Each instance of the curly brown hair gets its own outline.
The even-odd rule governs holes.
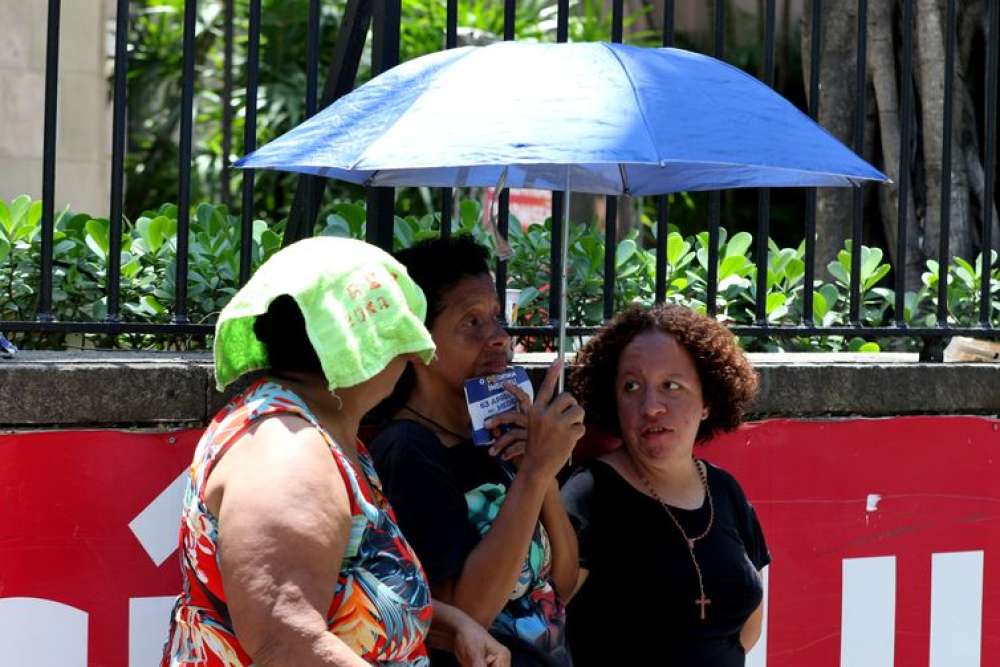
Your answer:
[[[701,382],[704,403],[709,407],[709,415],[700,425],[695,441],[702,443],[721,433],[734,429],[742,423],[744,411],[756,394],[758,383],[757,373],[740,347],[736,338],[725,326],[714,319],[677,305],[661,304],[653,307],[632,306],[618,315],[584,345],[577,355],[577,365],[569,379],[570,389],[586,411],[588,421],[616,435],[621,435],[615,389],[619,358],[625,347],[638,335],[650,331],[658,331],[673,336],[692,355]]]

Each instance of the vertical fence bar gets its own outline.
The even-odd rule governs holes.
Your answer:
[[[197,13],[197,0],[184,0],[182,92],[180,122],[178,218],[177,233],[177,248],[175,270],[175,301],[173,319],[174,323],[184,323],[188,322],[187,307],[188,253],[190,221],[190,189],[193,122],[193,104],[195,65],[195,37]]]
[[[259,52],[261,21],[261,0],[250,0],[249,10],[248,39],[246,61],[247,72],[244,137],[244,154],[248,154],[256,149],[256,123],[258,96],[259,70]],[[255,172],[251,169],[243,169],[242,186],[240,275],[239,280],[241,286],[249,279],[252,260],[252,243],[248,242],[252,236],[253,214],[253,195],[255,179]]]
[[[223,36],[224,44],[223,67],[223,85],[221,101],[222,108],[221,135],[222,165],[220,183],[220,200],[227,208],[231,206],[231,164],[230,159],[232,152],[232,125],[233,117],[232,102],[233,80],[234,28],[235,17],[234,0],[225,0],[224,7],[224,19]]]
[[[501,306],[501,313],[506,323],[506,296],[508,280],[507,270],[508,266],[507,261],[497,257],[495,268],[497,298]],[[499,233],[506,238],[509,233],[509,190],[505,188],[499,193],[494,193],[498,198],[498,209],[497,224]]]
[[[803,326],[812,326],[814,322],[814,310],[813,306],[814,296],[816,241],[816,224],[817,192],[815,188],[809,188],[806,193],[805,239],[805,267],[803,291],[803,303],[802,322]],[[822,31],[821,27],[822,5],[821,0],[813,0],[812,9],[809,111],[810,117],[816,121],[818,117],[820,88],[819,83]]]
[[[123,193],[126,128],[126,107],[128,58],[127,49],[129,18],[129,0],[117,0],[116,9],[114,90],[112,136],[112,160],[111,175],[109,243],[106,297],[108,321],[119,321],[120,267],[122,236]]]
[[[446,19],[446,32],[445,49],[451,49],[457,47],[457,28],[458,0],[447,0]]]
[[[991,314],[992,306],[991,295],[992,277],[991,273],[993,244],[992,233],[995,172],[997,112],[997,79],[1000,75],[1000,67],[998,63],[1000,46],[1000,0],[993,0],[989,4],[989,14],[988,57],[986,69],[987,86],[986,90],[984,166],[985,170],[984,209],[983,217],[980,316],[980,323],[985,327],[991,326]]]
[[[709,195],[709,227],[708,278],[706,300],[706,308],[709,316],[714,316],[717,311],[718,271],[721,209],[721,191],[713,190]],[[724,59],[725,35],[725,0],[715,0],[714,52],[714,56],[720,60]]]
[[[510,200],[510,192],[508,188],[504,188],[501,192],[493,194],[498,197],[498,230],[502,236],[507,237],[509,232]],[[507,268],[507,261],[498,258],[496,264],[496,287],[499,303],[504,307],[502,311],[505,322],[506,316]],[[516,0],[504,0],[504,18],[503,35],[504,41],[511,41],[515,39]]]
[[[371,22],[374,0],[346,0],[334,44],[331,61],[320,97],[319,107],[324,108],[352,90],[365,46]],[[287,220],[282,246],[287,246],[312,234],[316,220],[307,215],[307,210],[316,211],[321,204],[326,186],[326,178],[303,175],[299,178],[294,199]],[[310,195],[312,204],[307,206]]]
[[[937,326],[948,327],[948,295],[947,282],[948,278],[950,229],[950,207],[952,168],[952,147],[954,80],[954,61],[956,46],[957,24],[957,15],[956,0],[948,0],[946,12],[946,41],[944,85],[943,142],[942,167],[942,182],[940,227]]]
[[[562,269],[562,229],[564,224],[569,224],[568,220],[563,220],[563,206],[566,193],[557,191],[552,193],[552,202],[550,258],[550,276],[549,325],[557,325],[561,302],[563,297],[560,277]],[[568,28],[569,0],[558,0],[557,11],[557,42],[568,42]]]
[[[895,325],[901,327],[905,326],[905,300],[908,222],[909,212],[908,206],[910,170],[911,122],[913,103],[912,69],[913,53],[913,0],[904,0],[903,5],[902,47],[903,51],[903,59],[901,77],[902,91],[900,157],[899,165],[897,262],[895,268]]]
[[[606,203],[604,275],[603,286],[603,317],[606,322],[614,316],[615,304],[616,260],[618,213],[618,197],[612,196],[606,196]]]
[[[669,234],[669,223],[670,203],[667,195],[662,195],[657,198],[657,226],[656,243],[657,241],[654,297],[656,303],[661,303],[665,300],[666,288],[667,246]],[[674,0],[664,0],[662,43],[663,47],[672,47],[674,40]]]
[[[615,303],[616,259],[619,200],[617,196],[610,195],[605,198],[606,211],[605,222],[605,255],[603,289],[603,315],[604,321],[610,320],[614,313]],[[612,8],[611,42],[616,43],[621,43],[623,39],[623,0],[613,0]]]
[[[45,322],[55,320],[52,312],[52,276],[55,192],[57,107],[58,103],[58,71],[61,4],[60,0],[49,0],[47,20],[44,123],[43,130],[42,214],[41,219],[41,266],[38,307],[36,316],[39,321]]]
[[[318,79],[320,30],[321,26],[320,17],[320,0],[310,0],[307,26],[305,118],[310,118],[316,113],[318,105]],[[317,177],[303,176],[302,181],[305,192],[305,209],[306,219],[314,226],[319,204],[315,195],[317,188]],[[307,237],[312,235],[314,227],[310,226],[306,233]]]
[[[451,236],[451,228],[454,209],[454,196],[452,188],[441,188],[440,234],[443,239]],[[445,49],[451,49],[457,47],[457,26],[458,0],[447,0],[446,16]]]
[[[767,281],[768,275],[768,249],[770,206],[770,190],[762,187],[758,192],[758,217],[755,260],[757,268],[755,316],[757,325],[766,325],[767,321],[766,305],[768,289]],[[765,11],[763,66],[762,79],[770,87],[774,87],[775,33],[775,0],[767,0]]]
[[[306,96],[305,101],[305,117],[310,118],[317,112],[318,103],[319,45],[321,34],[320,0],[309,0],[309,8],[307,36]]]
[[[378,0],[374,6],[373,38],[372,43],[372,76],[380,74],[399,63],[400,41],[401,0]],[[389,187],[371,187],[368,196],[367,235],[367,241],[387,250],[392,250],[394,226],[394,189]]]
[[[864,151],[864,132],[866,109],[867,69],[866,61],[867,43],[867,0],[858,0],[857,34],[854,127],[853,147],[856,153],[862,155]],[[863,210],[864,184],[854,187],[852,194],[853,200],[852,243],[849,307],[849,322],[854,326],[860,326],[861,276],[860,278],[861,250],[863,242]]]

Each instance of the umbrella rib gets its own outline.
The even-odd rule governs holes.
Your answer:
[[[374,146],[378,145],[385,137],[399,122],[406,113],[400,112],[392,123],[384,129],[379,138],[368,145],[365,149],[354,161],[348,168],[350,170],[357,170],[359,165]],[[429,77],[423,88],[412,100],[406,108],[407,111],[416,105],[437,80],[439,74],[448,68],[444,67],[432,77]],[[460,48],[448,50],[457,56],[461,51],[468,51],[460,58],[456,57],[447,64],[449,66],[461,59],[463,59],[469,55],[476,52],[477,47],[460,47]]]
[[[628,82],[640,116],[649,139],[650,144],[656,156],[658,165],[662,161],[652,132],[644,110],[639,97],[635,84],[620,57],[610,45],[602,42],[601,45],[609,51],[618,63]]]

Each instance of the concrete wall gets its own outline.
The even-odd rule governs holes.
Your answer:
[[[210,354],[103,352],[23,352],[13,359],[0,359],[0,428],[27,428],[47,426],[154,426],[166,424],[205,425],[227,398],[214,390]],[[761,374],[761,391],[753,412],[755,417],[887,416],[926,414],[1000,415],[1000,364],[920,364],[914,355],[886,354],[872,355],[753,354],[751,358]],[[535,354],[515,361],[532,368],[538,382],[545,366]]]
[[[59,71],[56,184],[55,193],[57,211],[69,204],[75,211],[107,216],[109,203],[111,113],[107,86],[109,42],[113,37],[113,3],[108,0],[63,0],[62,5]],[[35,198],[41,198],[42,180],[45,61],[48,2],[44,0],[0,0],[0,24],[4,29],[3,45],[0,49],[0,198],[7,199],[26,193]]]

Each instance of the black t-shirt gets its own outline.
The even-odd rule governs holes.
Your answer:
[[[738,637],[741,627],[763,599],[758,571],[771,561],[757,517],[736,480],[726,472],[706,462],[708,484],[715,509],[715,518],[710,533],[696,543],[695,553],[704,581],[705,594],[710,600],[704,621],[700,620],[698,578],[683,536],[658,501],[636,490],[608,464],[597,460],[576,473],[563,487],[563,499],[579,538],[581,566],[590,572],[585,584],[568,605],[567,633],[576,667],[613,664],[682,667],[743,667],[746,658]],[[689,536],[699,535],[707,525],[709,513],[707,500],[698,510],[670,509]]]
[[[431,583],[443,582],[460,574],[468,555],[478,544],[483,530],[489,529],[471,509],[467,495],[494,499],[505,493],[516,472],[513,467],[488,453],[487,448],[475,446],[470,440],[450,447],[443,445],[435,433],[418,422],[402,419],[390,422],[371,443],[370,449],[383,489],[393,508],[400,528],[419,558]],[[545,578],[519,599],[509,601],[490,631],[512,651],[512,664],[518,667],[569,664],[563,629],[565,614],[561,602],[552,603],[551,584]],[[457,664],[451,654],[431,650],[431,660],[435,667]],[[537,543],[541,531],[538,527],[533,543]],[[536,646],[543,644],[549,648],[545,652]]]

